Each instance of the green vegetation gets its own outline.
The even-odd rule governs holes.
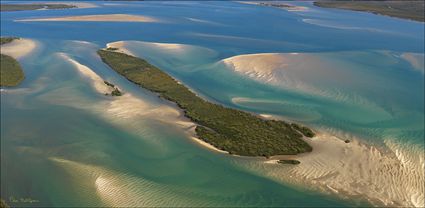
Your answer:
[[[271,3],[269,2],[265,3],[267,2],[260,2],[259,5],[266,6],[276,7],[281,8],[288,8],[286,9],[296,8],[296,6],[291,5],[282,3],[282,2]]]
[[[295,165],[300,164],[300,161],[296,160],[278,160],[278,163],[283,164],[290,164]]]
[[[1,54],[0,55],[0,87],[3,86],[11,87],[12,86],[17,86],[24,78],[24,74],[22,69],[20,65],[14,58],[7,55]],[[1,37],[0,40],[1,45],[12,42],[14,40],[19,38],[11,37]]]
[[[306,127],[298,125],[299,124],[292,123],[291,125],[293,128],[294,129],[298,131],[304,135],[304,136],[309,137],[310,137],[310,138],[315,136],[314,132],[310,129]]]
[[[112,96],[122,96],[122,94],[119,90],[118,88],[114,88],[114,89],[111,93]]]
[[[403,1],[358,1],[320,1],[314,2],[315,6],[330,8],[335,8],[351,10],[360,11],[372,12],[372,13],[413,20],[424,22],[425,20],[425,1],[422,0],[414,1],[407,0]]]
[[[106,85],[114,88],[115,86],[115,85],[106,81],[103,82],[106,84]]]
[[[6,87],[17,86],[24,78],[24,74],[20,65],[15,59],[9,56],[2,54],[0,54],[0,86],[8,86]]]
[[[118,48],[110,47],[109,47],[105,50],[114,51],[118,50]]]
[[[198,125],[195,130],[198,137],[206,142],[211,144],[219,149],[227,151],[232,154],[248,156],[264,156],[266,157],[274,155],[295,154],[312,151],[311,146],[301,139],[302,135],[289,124],[283,121],[271,120],[265,120],[255,115],[242,111],[229,108],[216,104],[211,103],[200,98],[183,85],[179,84],[176,80],[156,67],[142,59],[127,55],[122,53],[105,50],[99,50],[98,53],[104,62],[117,72],[125,77],[130,81],[148,90],[158,93],[161,97],[176,103],[184,111],[185,115]]]
[[[0,40],[0,45],[1,45],[12,42],[13,40],[18,39],[20,38],[12,37],[1,37]]]
[[[114,84],[110,83],[111,82],[104,81],[104,83],[108,86],[112,88],[114,88],[114,89],[111,93],[111,94],[106,93],[105,95],[118,96],[122,96],[122,92],[117,88],[116,88]]]
[[[47,9],[63,9],[76,8],[76,6],[75,5],[61,4],[0,4],[0,11],[23,11],[28,10]]]

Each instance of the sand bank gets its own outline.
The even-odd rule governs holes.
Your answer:
[[[424,175],[423,171],[424,165],[424,161],[423,150],[402,149],[389,140],[385,140],[388,148],[377,148],[361,142],[356,137],[349,137],[351,142],[347,143],[342,139],[349,135],[341,136],[334,136],[333,134],[319,133],[314,139],[305,139],[313,148],[313,152],[292,156],[274,156],[269,159],[262,162],[243,162],[242,164],[249,169],[265,174],[269,177],[277,181],[311,188],[312,189],[352,199],[365,199],[377,206],[400,206],[409,207],[413,206],[420,207],[424,206]],[[299,165],[287,165],[277,164],[277,159],[295,159],[301,162]]]
[[[109,93],[113,90],[115,90],[113,88],[105,84],[103,79],[94,72],[89,68],[87,66],[83,65],[72,59],[65,54],[61,53],[63,54],[58,54],[61,56],[66,60],[71,63],[73,64],[80,74],[84,77],[89,78],[91,83],[96,90],[97,91],[102,94]]]
[[[128,45],[134,44],[138,44],[148,46],[158,50],[166,50],[172,52],[182,52],[185,50],[189,49],[191,47],[188,45],[183,44],[167,43],[148,42],[138,41],[118,41],[116,42],[109,43],[108,42],[107,47],[113,47],[117,48],[130,55],[133,54],[125,47]]]
[[[424,74],[425,68],[425,63],[424,65],[425,60],[425,56],[424,54],[416,53],[404,53],[401,55],[401,59],[402,58],[411,64],[412,67],[416,70]]]
[[[3,44],[1,47],[1,54],[3,54],[11,56],[17,59],[21,58],[29,54],[34,50],[36,49],[38,45],[36,41],[30,39],[26,39],[22,38],[21,39],[17,39],[12,41],[11,43]]]
[[[239,55],[224,59],[221,62],[230,70],[232,70],[241,75],[264,84],[275,86],[275,87],[335,103],[335,102],[347,105],[356,105],[359,110],[365,111],[365,114],[376,114],[376,117],[388,118],[390,115],[380,106],[360,92],[354,91],[359,88],[358,80],[365,80],[369,81],[370,85],[382,91],[382,86],[375,84],[377,79],[386,79],[391,80],[391,77],[381,77],[376,73],[366,73],[365,68],[371,67],[367,65],[361,65],[346,57],[358,57],[360,59],[364,52],[340,52],[338,53],[266,53]],[[378,53],[377,58],[391,58],[383,53]],[[372,112],[368,108],[375,108]],[[344,83],[339,81],[344,79]]]
[[[139,15],[117,14],[107,14],[105,15],[92,15],[70,16],[61,17],[41,18],[27,19],[15,20],[18,21],[26,22],[37,21],[74,21],[79,22],[77,21],[98,22],[159,22],[159,20],[151,17]]]
[[[145,59],[157,64],[161,67],[165,68],[166,67],[178,71],[182,70],[187,71],[192,71],[205,70],[205,67],[198,67],[201,65],[205,65],[205,63],[210,63],[214,61],[217,56],[217,52],[208,48],[188,44],[170,43],[135,41],[129,40],[127,41],[120,41],[107,44],[108,47],[118,48],[120,52]]]
[[[220,150],[209,144],[195,137],[195,130],[196,124],[185,118],[182,111],[175,106],[175,107],[166,104],[160,105],[139,98],[125,91],[122,96],[115,96],[100,103],[94,110],[102,114],[107,116],[113,120],[117,120],[121,122],[128,122],[132,123],[128,127],[134,126],[134,121],[141,118],[147,118],[152,119],[175,126],[182,129],[194,142],[209,150],[225,153],[227,152]],[[75,68],[83,77],[88,78],[88,80],[96,91],[102,94],[109,93],[114,89],[106,85],[101,77],[88,67],[81,64],[71,58],[65,54],[61,53],[58,55],[71,63],[72,63]],[[87,104],[85,107],[91,108]],[[136,125],[135,128],[139,128]]]
[[[107,48],[115,48],[119,49],[116,51],[119,52],[124,53],[128,55],[135,56],[135,55],[126,48],[126,42],[124,41],[118,41],[116,42],[108,43],[107,46]]]

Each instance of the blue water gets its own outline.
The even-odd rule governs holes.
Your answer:
[[[276,115],[333,133],[354,135],[366,143],[382,147],[387,139],[415,150],[414,154],[424,154],[424,74],[399,57],[405,52],[424,54],[424,23],[358,12],[316,8],[309,2],[295,3],[310,8],[305,12],[291,12],[277,8],[220,1],[187,1],[161,2],[94,2],[100,7],[83,9],[1,12],[1,36],[15,36],[37,40],[41,45],[33,54],[20,60],[26,75],[24,82],[10,93],[1,93],[1,146],[2,176],[1,197],[7,200],[11,197],[28,197],[38,200],[35,204],[22,203],[18,206],[108,206],[116,204],[158,206],[344,206],[368,205],[366,197],[340,198],[339,194],[331,195],[291,184],[278,182],[260,173],[249,171],[236,164],[240,160],[206,150],[191,142],[178,127],[146,117],[130,127],[123,121],[105,119],[98,109],[90,108],[105,100],[72,67],[57,56],[58,52],[66,53],[78,62],[87,66],[103,78],[111,81],[137,97],[158,105],[168,105],[149,92],[140,89],[113,72],[96,57],[95,51],[111,42],[125,40],[160,43],[174,43],[190,45],[191,50],[175,54],[135,44],[127,47],[137,55],[143,57],[183,82],[206,99],[231,107],[262,114]],[[219,62],[223,59],[243,54],[266,53],[296,53],[311,55],[334,65],[335,69],[348,74],[348,80],[338,80],[330,74],[323,74],[318,67],[317,79],[299,78],[330,96],[278,86],[252,79],[234,72]],[[18,19],[97,14],[118,14],[122,13],[146,15],[163,20],[158,23],[66,22],[14,22]],[[235,103],[232,98],[246,98],[251,101]]]

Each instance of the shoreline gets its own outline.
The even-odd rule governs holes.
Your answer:
[[[370,2],[360,1],[356,2],[348,1],[314,1],[313,5],[320,8],[331,9],[336,9],[367,13],[387,17],[394,18],[416,22],[423,23],[425,22],[424,13],[424,1],[412,1],[400,2],[394,1]],[[406,7],[408,9],[402,9]],[[419,9],[422,8],[422,10]]]
[[[240,155],[233,153],[232,154],[229,152],[218,148],[211,144],[206,142],[200,138],[197,137],[195,130],[196,124],[191,121],[182,114],[183,117],[187,119],[194,124],[194,127],[193,127],[189,130],[192,131],[191,135],[189,136],[191,140],[195,142],[197,144],[208,150],[237,157],[258,158],[266,158],[262,156],[248,156]],[[125,47],[126,42],[124,41],[117,41],[115,42],[107,43],[105,49],[110,48],[115,48],[114,52],[117,52],[136,57],[138,57],[135,55]],[[274,117],[274,115],[270,115],[270,117],[266,116],[263,114],[253,114],[257,117],[268,120],[277,120],[285,122],[292,123],[288,120]],[[270,158],[275,157],[280,157],[295,156],[293,155],[273,155],[275,156],[270,156]],[[166,99],[166,101],[175,105],[175,103],[171,101]],[[181,109],[176,105],[177,110],[181,111]],[[156,43],[157,45],[161,45],[160,43]],[[302,140],[306,140],[304,136]],[[194,91],[190,89],[188,89],[192,92]],[[179,81],[177,83],[181,84]],[[304,154],[308,154],[306,153],[301,153]],[[176,45],[178,44],[174,44],[172,45]],[[249,113],[252,114],[250,111]],[[298,133],[302,134],[301,132]],[[167,49],[167,47],[164,48]]]
[[[279,9],[283,9],[290,12],[304,12],[309,10],[309,8],[307,7],[301,6],[297,6],[286,2],[282,2],[276,1],[277,2],[269,1],[256,1],[252,2],[248,1],[236,1],[237,3],[255,5],[260,6],[275,7]]]
[[[37,48],[39,47],[39,43],[31,39],[21,38],[17,39],[16,39],[9,43],[3,44],[1,47],[1,53],[12,57],[16,59],[19,59],[28,55],[32,52]]]
[[[398,206],[419,206],[424,200],[417,196],[424,192],[420,185],[424,180],[423,176],[418,173],[420,162],[408,162],[412,160],[416,161],[415,157],[406,155],[402,150],[386,145],[381,148],[370,144],[353,135],[345,135],[345,133],[330,129],[326,130],[316,130],[316,136],[312,138],[308,138],[303,137],[303,140],[313,147],[313,152],[303,153],[295,155],[275,155],[268,158],[257,156],[242,156],[235,154],[230,154],[215,147],[199,138],[190,137],[195,142],[206,149],[216,152],[227,154],[235,158],[239,158],[256,167],[258,172],[258,167],[260,166],[265,175],[277,181],[317,190],[323,193],[335,194],[340,197],[354,197],[362,200],[366,200],[373,205]],[[302,162],[296,165],[276,163],[281,159],[294,159]],[[404,193],[392,192],[387,193],[378,191],[387,189],[396,191],[400,189]],[[258,115],[268,119],[273,118],[273,115]],[[389,179],[391,179],[390,183],[384,181]],[[365,189],[362,184],[367,184]],[[409,198],[414,196],[417,198]]]
[[[77,8],[69,8],[72,9],[80,9],[93,8],[100,7],[97,5],[92,3],[82,2],[67,1],[63,2],[47,2],[41,1],[43,2],[38,2],[36,3],[47,4],[63,4],[75,6]]]
[[[416,148],[411,152],[389,139],[381,147],[371,144],[354,135],[346,135],[342,132],[335,132],[320,129],[315,137],[306,141],[314,148],[312,152],[289,156],[285,155],[273,156],[269,159],[264,159],[257,161],[246,161],[240,165],[254,172],[259,172],[277,182],[287,184],[336,196],[345,199],[349,198],[367,202],[374,206],[381,206],[422,207],[424,203],[423,195],[424,191],[423,183],[424,177],[422,170],[424,158],[416,153],[424,151]],[[297,165],[284,165],[276,163],[280,159],[294,159],[302,162]],[[350,142],[345,144],[347,137]]]

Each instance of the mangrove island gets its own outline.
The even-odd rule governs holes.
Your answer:
[[[312,151],[312,147],[302,139],[303,135],[307,137],[311,137],[315,134],[308,128],[278,120],[265,120],[256,115],[209,102],[199,97],[166,73],[142,59],[122,53],[105,49],[98,51],[98,55],[101,57],[102,61],[118,73],[137,85],[148,90],[159,94],[159,96],[175,103],[183,110],[185,116],[197,124],[195,131],[198,138],[212,145],[221,150],[234,154],[244,156],[262,156],[267,157],[275,155],[292,155]]]
[[[17,60],[10,56],[2,54],[0,54],[0,87],[7,86],[5,87],[10,87],[17,86],[24,78],[24,74],[22,69],[20,65]],[[12,37],[1,37],[0,40],[0,45],[6,44],[9,43],[18,38]]]

